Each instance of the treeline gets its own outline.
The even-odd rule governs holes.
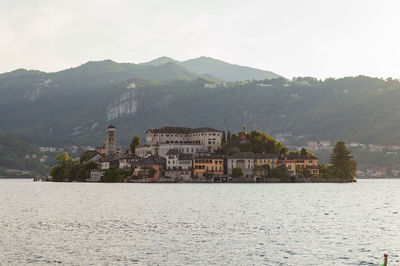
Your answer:
[[[80,160],[76,160],[69,156],[67,152],[57,155],[56,158],[58,164],[50,169],[50,175],[55,182],[83,182],[90,178],[92,168],[97,170],[98,166],[95,162],[84,162],[88,157],[91,152],[86,152],[81,156]],[[106,182],[124,182],[124,179],[132,176],[133,170],[123,170],[115,168],[110,168],[104,172],[104,178],[99,181]]]
[[[4,135],[0,134],[0,167],[6,168],[17,169],[27,171],[32,171],[38,173],[43,174],[47,172],[45,164],[41,163],[39,157],[39,152],[38,148],[17,137],[10,135]],[[29,159],[24,157],[29,154]],[[34,158],[30,155],[36,155],[36,158]]]

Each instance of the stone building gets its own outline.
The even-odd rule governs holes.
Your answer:
[[[135,163],[142,159],[142,158],[136,155],[137,154],[128,153],[124,155],[123,154],[120,158],[119,156],[119,168],[122,169],[131,169],[132,165],[133,167]]]
[[[110,155],[115,154],[117,149],[116,146],[116,128],[113,126],[111,125],[107,127],[106,132],[106,139],[104,144],[105,150],[105,154],[106,156]]]
[[[232,170],[235,168],[241,168],[243,175],[244,176],[248,178],[252,176],[254,172],[254,153],[252,152],[239,152],[227,157],[227,161],[228,167],[228,175],[232,175]]]
[[[212,176],[222,176],[224,173],[224,156],[219,154],[216,154],[212,155],[200,155],[196,156],[193,160],[193,175],[197,178],[204,178],[204,173],[208,172],[207,173]]]
[[[172,178],[173,179],[177,180],[190,181],[190,180],[192,176],[192,164],[193,154],[189,154],[183,153],[176,149],[172,149],[167,152],[166,164],[166,168],[165,175]]]
[[[164,127],[157,129],[151,129],[147,130],[146,135],[146,145],[152,146],[156,145],[165,144],[196,144],[201,145],[203,150],[207,150],[210,152],[214,152],[221,148],[222,140],[222,131],[216,129],[210,128],[198,128],[174,127]]]
[[[165,158],[168,151],[172,149],[178,149],[181,153],[194,154],[202,150],[205,150],[210,152],[214,152],[221,148],[222,142],[222,131],[211,128],[200,128],[172,127],[165,127],[157,129],[149,129],[146,133],[146,145],[136,148],[136,154],[142,157],[145,157],[151,155],[156,155]]]
[[[135,152],[138,156],[142,157],[146,157],[152,155],[157,155],[165,159],[167,158],[167,152],[170,150],[174,149],[178,150],[182,153],[193,154],[198,152],[202,150],[202,145],[198,144],[174,144],[170,143],[168,144],[160,144],[151,146],[149,145],[143,146],[136,148]]]
[[[148,182],[155,182],[159,180],[160,178],[164,176],[165,172],[165,161],[163,158],[156,156],[150,156],[146,158],[143,158],[140,160],[134,163],[135,166],[134,173],[135,176],[143,178]],[[154,175],[151,175],[151,169],[154,169],[155,171]]]

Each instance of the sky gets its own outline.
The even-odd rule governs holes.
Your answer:
[[[400,78],[400,0],[244,0],[167,0],[67,0],[0,0],[0,73],[8,72],[19,68],[34,69],[51,72],[77,66],[89,61],[109,59],[119,62],[142,63],[164,55],[179,60],[208,56],[228,62],[268,70],[289,78],[296,76],[310,76],[321,78],[361,75]]]

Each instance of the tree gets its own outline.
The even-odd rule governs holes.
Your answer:
[[[222,134],[222,143],[225,144],[226,144],[226,140],[225,129]]]
[[[80,164],[71,157],[69,156],[67,152],[65,152],[56,156],[56,159],[59,164],[58,166],[54,166],[50,171],[50,174],[53,178],[53,180],[58,182],[63,181],[74,181],[80,169]]]
[[[345,179],[349,178],[353,179],[356,175],[357,167],[357,163],[353,160],[353,156],[351,156],[351,152],[347,149],[345,144],[342,140],[336,143],[336,144],[330,157],[330,161],[331,167],[330,173],[335,177]]]
[[[206,171],[206,172],[203,173],[203,177],[207,179],[211,178],[213,175],[213,174]]]
[[[287,156],[288,152],[288,148],[284,146],[285,147],[280,148],[278,154],[281,156]]]
[[[237,150],[235,149],[230,149],[227,154],[229,156],[233,155],[233,154],[237,153]]]
[[[231,132],[232,131],[228,130],[227,135],[227,143],[229,143],[231,139]]]
[[[133,173],[129,170],[123,170],[112,167],[111,167],[104,172],[104,181],[106,182],[110,182],[119,183],[124,182],[124,179],[130,177],[132,174]]]
[[[155,168],[151,167],[148,172],[148,176],[149,178],[153,178],[157,172],[157,170]]]
[[[278,179],[282,182],[289,182],[290,180],[290,176],[286,169],[276,168],[274,168],[270,170],[268,176],[270,178]]]
[[[134,136],[132,140],[130,145],[130,149],[131,153],[135,153],[135,151],[136,147],[140,146],[140,137],[138,136]]]
[[[303,147],[300,152],[300,155],[303,156],[308,156],[307,150]]]
[[[243,176],[243,172],[241,168],[233,168],[232,171],[232,177],[235,178]]]
[[[80,168],[78,172],[77,173],[76,177],[76,181],[84,181],[89,178],[90,178],[90,173],[92,169],[96,169],[97,167],[96,163],[92,162],[88,162],[90,163],[82,163],[80,164]]]

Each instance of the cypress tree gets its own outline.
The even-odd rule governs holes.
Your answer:
[[[225,131],[224,129],[222,136],[222,143],[225,144],[226,142],[226,136]]]
[[[345,143],[342,141],[338,142],[337,142],[330,157],[331,170],[334,177],[345,178],[351,178],[353,179],[356,175],[357,167],[357,163],[353,160],[353,156],[351,156],[351,151],[349,151],[346,147]]]
[[[231,132],[232,131],[228,130],[227,137],[227,143],[229,143],[231,139]]]
[[[135,150],[137,146],[140,146],[140,137],[138,136],[134,136],[130,145],[130,149],[131,153],[135,153]]]

